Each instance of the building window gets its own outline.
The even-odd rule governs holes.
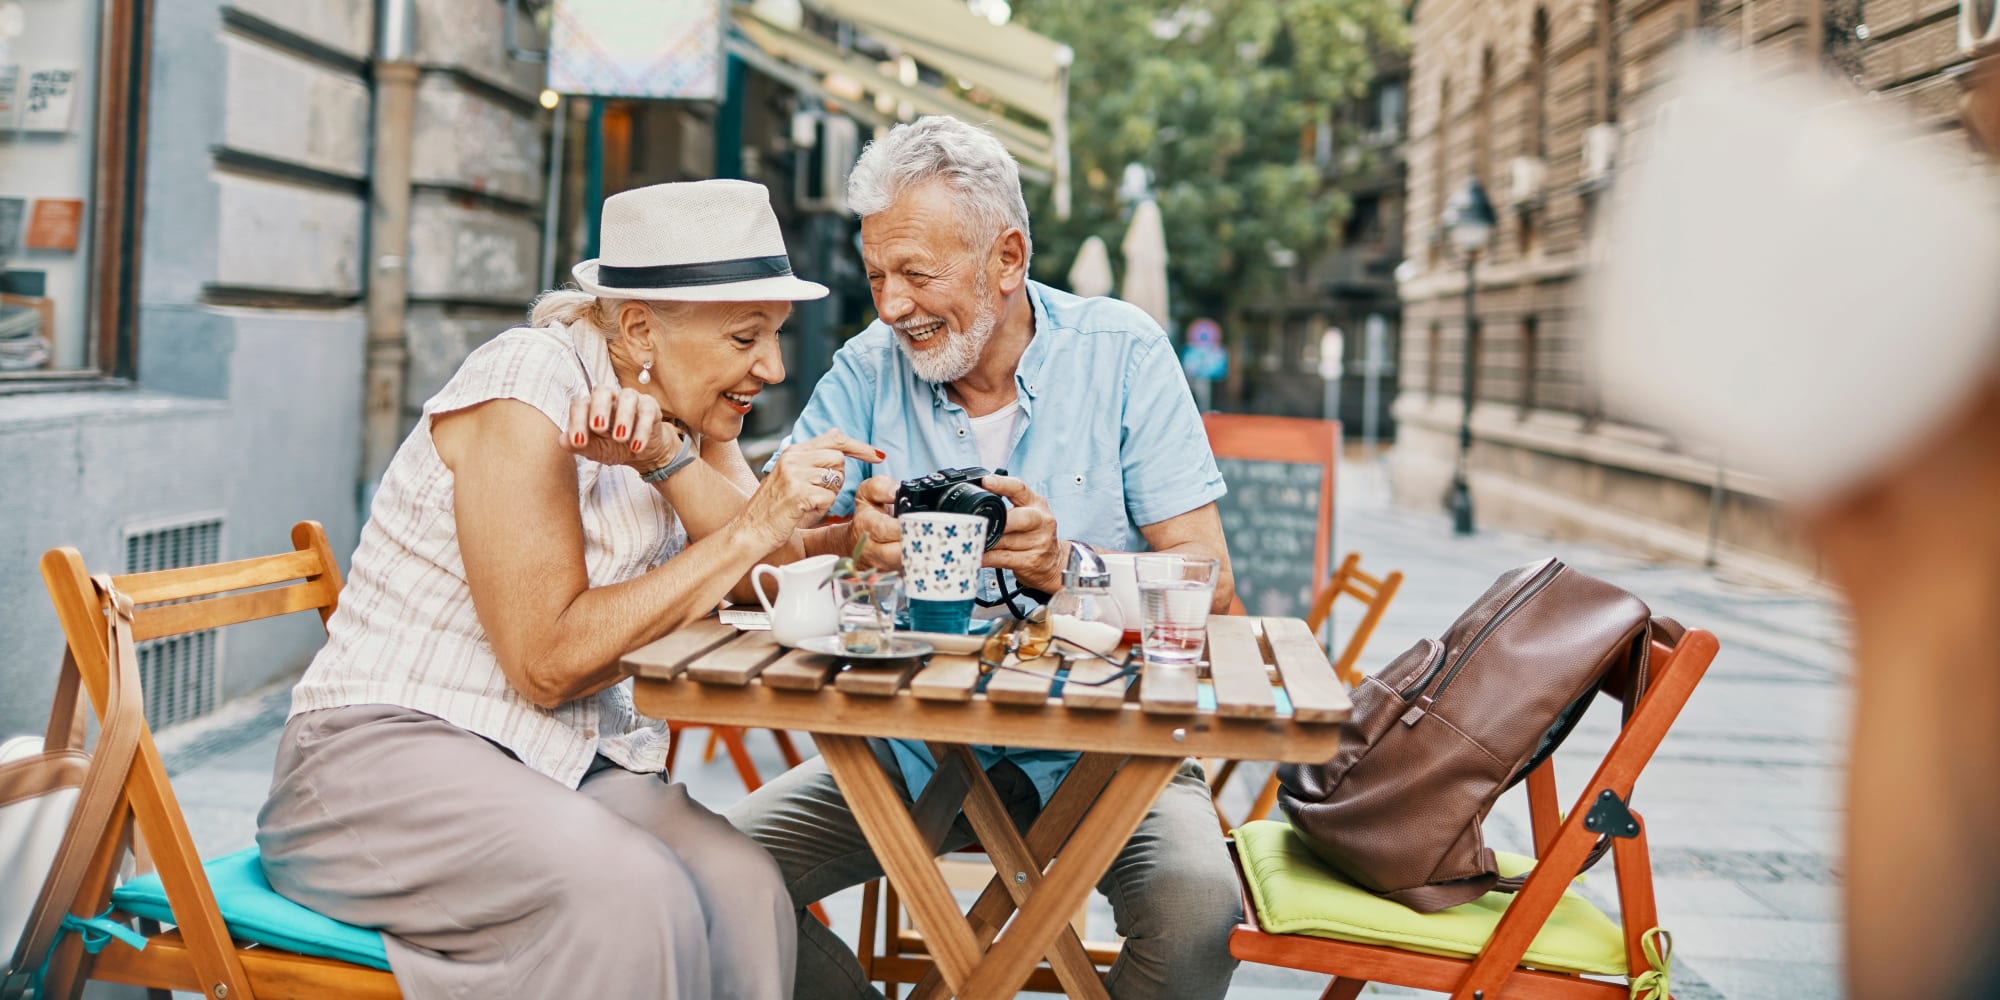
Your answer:
[[[1538,7],[1533,14],[1529,63],[1527,70],[1529,77],[1529,119],[1527,131],[1528,155],[1538,159],[1545,159],[1547,154],[1547,109],[1549,41],[1549,24],[1546,9]]]
[[[1402,79],[1388,79],[1377,82],[1365,109],[1364,129],[1372,142],[1391,143],[1400,140],[1403,131],[1406,98],[1405,83]]]
[[[1430,264],[1433,269],[1440,265],[1443,241],[1443,213],[1448,194],[1449,166],[1449,138],[1451,110],[1451,86],[1448,78],[1440,82],[1435,123],[1433,131],[1433,184],[1431,213],[1435,227],[1434,238],[1429,241]]]
[[[1434,400],[1441,395],[1442,355],[1442,324],[1434,320],[1429,327],[1426,360],[1426,386],[1429,397]]]
[[[145,99],[145,33],[141,0],[107,0],[101,3],[38,3],[21,6],[20,32],[0,48],[0,71],[0,390],[132,375],[137,276],[134,267]]]
[[[1520,407],[1523,417],[1535,407],[1540,348],[1539,343],[1538,316],[1529,316],[1524,319],[1521,337]]]
[[[1477,101],[1475,129],[1475,160],[1472,174],[1491,192],[1494,188],[1492,174],[1493,93],[1495,80],[1495,58],[1493,50],[1489,45],[1483,52]]]
[[[1616,36],[1614,28],[1615,0],[1597,0],[1595,11],[1595,45],[1597,60],[1597,121],[1608,123],[1616,122],[1618,94]]]

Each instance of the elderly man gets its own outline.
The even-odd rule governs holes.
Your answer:
[[[1214,607],[1225,608],[1233,597],[1217,500],[1226,491],[1171,343],[1141,310],[1111,299],[1082,299],[1029,280],[1029,222],[1013,157],[986,131],[947,117],[928,117],[896,128],[864,150],[849,181],[849,201],[861,217],[862,254],[880,319],[840,350],[786,443],[838,427],[872,441],[887,457],[849,477],[831,512],[854,517],[804,538],[807,551],[844,551],[865,531],[871,563],[898,566],[900,533],[891,511],[898,480],[942,469],[975,466],[1011,471],[983,482],[1012,503],[1003,537],[986,555],[982,597],[996,606],[1058,590],[1070,540],[1108,551],[1173,551],[1223,560]],[[1241,915],[1237,884],[1198,763],[1187,761],[1098,886],[1111,902],[1125,946],[1106,983],[1113,998],[1222,997],[1234,968],[1226,937]],[[775,855],[799,907],[883,873],[823,762],[813,759],[765,786],[729,811],[728,818]],[[1017,822],[1026,826],[1077,759],[1072,753],[982,746],[977,755]],[[802,917],[797,993],[801,998],[877,996],[846,945],[816,921]],[[922,744],[879,740],[875,755],[914,801],[936,771]],[[970,844],[973,834],[960,815],[944,849]]]

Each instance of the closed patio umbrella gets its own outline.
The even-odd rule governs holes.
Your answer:
[[[1125,274],[1121,297],[1146,312],[1165,329],[1169,320],[1169,304],[1167,270],[1168,254],[1160,211],[1155,201],[1149,198],[1138,203],[1121,245],[1125,260]]]
[[[1092,235],[1084,241],[1068,274],[1070,290],[1079,296],[1090,297],[1110,295],[1114,289],[1114,279],[1108,255],[1108,250],[1100,237]]]

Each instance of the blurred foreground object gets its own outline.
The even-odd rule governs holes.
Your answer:
[[[1991,187],[1913,134],[1878,118],[1877,110],[1804,77],[1771,79],[1740,58],[1696,50],[1686,56],[1640,161],[1630,169],[1609,226],[1614,249],[1594,284],[1599,374],[1606,394],[1638,417],[1701,444],[1727,446],[1731,464],[1771,476],[1796,500],[1821,498],[1882,467],[1897,450],[1948,418],[2000,351],[2000,234]]]
[[[1732,464],[1770,475],[1792,495],[1830,575],[1852,602],[1857,667],[1846,851],[1846,951],[1851,995],[1859,1000],[1896,997],[1992,997],[2000,983],[2000,857],[1990,848],[2000,817],[2000,657],[1991,626],[2000,602],[2000,262],[2000,216],[1988,186],[1850,100],[1798,80],[1756,79],[1746,64],[1699,52],[1688,58],[1646,162],[1630,175],[1594,303],[1603,337],[1598,367],[1606,396],[1687,439],[1726,445]],[[1975,137],[2000,135],[2000,75],[1988,57],[1968,76],[1967,123]]]

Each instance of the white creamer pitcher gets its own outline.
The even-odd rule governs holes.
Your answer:
[[[760,603],[770,617],[773,637],[780,644],[793,646],[805,639],[834,634],[837,630],[837,601],[830,580],[837,557],[831,554],[821,554],[783,565],[760,564],[753,569],[751,579]],[[775,604],[766,593],[764,579],[766,574],[776,578],[778,588]]]

